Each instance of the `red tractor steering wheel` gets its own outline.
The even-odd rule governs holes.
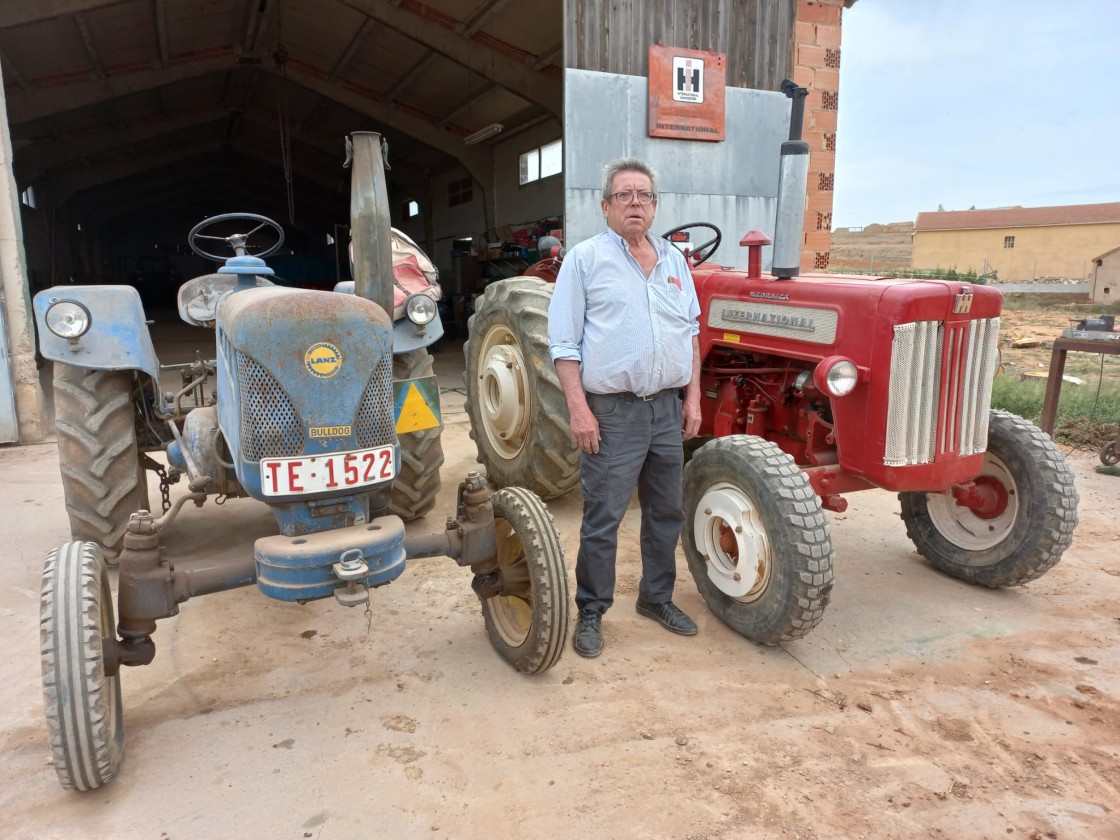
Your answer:
[[[668,241],[672,235],[694,228],[705,228],[714,232],[715,236],[690,250],[689,260],[693,268],[711,259],[722,241],[722,234],[719,228],[709,223],[689,223],[672,228],[661,235]]]

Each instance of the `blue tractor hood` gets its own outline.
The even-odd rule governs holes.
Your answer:
[[[253,497],[271,502],[298,501],[297,497],[266,498],[261,488],[261,459],[307,457],[395,444],[392,374],[393,327],[389,317],[377,304],[363,298],[316,291],[270,286],[239,289],[222,296],[217,313],[217,349],[219,366],[218,420],[231,452],[239,481]]]

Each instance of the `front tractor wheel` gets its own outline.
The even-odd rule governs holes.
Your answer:
[[[40,608],[40,647],[46,721],[55,770],[63,788],[84,791],[100,787],[115,778],[124,753],[122,704],[119,676],[106,660],[106,648],[114,648],[116,630],[109,580],[98,546],[92,542],[67,542],[50,553],[44,567]]]
[[[692,457],[684,472],[685,523],[682,540],[689,568],[700,592],[712,612],[740,634],[757,643],[770,645],[804,636],[821,621],[833,584],[833,552],[828,525],[817,495],[792,458],[770,442],[754,436],[738,435],[711,440]]]
[[[482,609],[488,634],[493,646],[516,670],[527,673],[542,673],[557,663],[563,650],[568,627],[568,587],[562,548],[551,515],[538,497],[522,488],[507,488],[497,492],[490,498],[494,511],[497,548],[497,569],[502,585],[501,593],[483,598]]]
[[[544,499],[556,498],[574,488],[579,480],[579,451],[572,438],[566,400],[548,350],[547,315],[553,287],[537,278],[519,277],[492,283],[477,301],[469,325],[469,337],[464,348],[466,359],[466,410],[471,422],[470,436],[476,441],[479,461],[486,466],[488,480],[499,487],[525,486]]]
[[[935,568],[968,582],[994,588],[1020,585],[1038,578],[1055,565],[1071,542],[1077,519],[1078,496],[1070,467],[1048,436],[1024,419],[1002,411],[991,412],[988,445],[980,474],[973,480],[986,502],[976,509],[958,503],[952,494],[905,492],[899,495],[905,527],[919,554],[927,558]]]
[[[147,482],[137,446],[134,374],[130,371],[99,371],[56,363],[53,381],[58,448],[64,498],[73,539],[94,541],[100,546],[107,561],[114,562],[122,546],[129,519],[135,511],[148,508]]]
[[[389,504],[389,511],[407,522],[423,516],[433,508],[441,488],[440,469],[444,461],[441,439],[442,427],[402,434],[399,438],[401,465],[393,484]],[[426,349],[421,348],[394,356],[393,361],[393,380],[398,381],[433,376],[433,359]]]

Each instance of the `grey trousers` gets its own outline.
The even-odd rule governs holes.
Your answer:
[[[671,600],[676,576],[675,553],[683,524],[682,487],[683,460],[681,402],[676,390],[663,392],[655,399],[647,402],[631,395],[587,395],[588,403],[599,424],[601,438],[599,454],[581,453],[580,465],[584,507],[576,567],[577,608],[604,612],[613,604],[618,530],[637,484],[641,513],[641,536],[642,576],[638,592],[642,600],[660,604]]]

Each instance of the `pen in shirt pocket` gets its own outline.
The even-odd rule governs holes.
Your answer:
[[[682,283],[680,279],[674,276],[669,276],[668,281],[671,284],[677,287],[679,291],[683,291],[683,287]]]

